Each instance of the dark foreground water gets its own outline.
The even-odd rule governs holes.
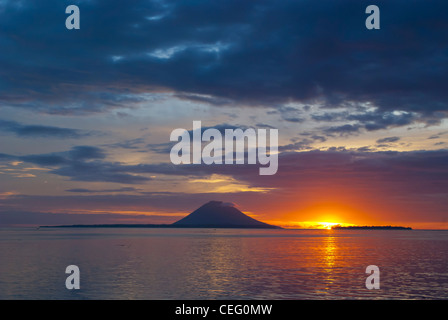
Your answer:
[[[448,231],[348,230],[267,230],[193,229],[0,229],[0,299],[361,299],[448,299]],[[68,290],[65,286],[67,265],[78,265],[81,276],[81,290]],[[380,290],[368,290],[365,286],[366,275],[365,270],[368,265],[377,265],[380,270]]]

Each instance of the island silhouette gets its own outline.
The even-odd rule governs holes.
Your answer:
[[[77,227],[112,228],[245,228],[268,229],[282,229],[281,227],[265,223],[248,216],[242,212],[232,203],[228,203],[221,201],[210,201],[178,221],[171,224],[106,224],[84,225],[70,225],[48,226],[41,226],[41,228],[62,227],[76,228]]]
[[[172,224],[172,226],[183,227],[209,227],[213,228],[220,227],[229,227],[252,228],[278,228],[278,227],[264,223],[248,216],[235,207],[235,205],[231,203],[225,203],[221,201],[210,201],[180,220]]]
[[[38,228],[234,228],[257,229],[284,229],[281,227],[265,223],[255,219],[243,213],[232,203],[220,201],[210,201],[183,218],[171,224],[79,224],[69,225],[41,226]],[[337,230],[412,230],[412,228],[399,226],[347,226],[335,225],[330,229]]]

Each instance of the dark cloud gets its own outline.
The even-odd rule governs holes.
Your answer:
[[[151,180],[150,178],[139,175],[130,174],[121,168],[123,167],[118,163],[113,163],[98,161],[91,161],[87,162],[81,161],[72,161],[49,172],[51,173],[67,177],[74,181],[95,182],[109,182],[125,184],[140,184],[145,183]]]
[[[130,187],[122,187],[124,188],[112,189],[100,189],[94,190],[90,189],[80,188],[68,189],[64,191],[75,193],[106,193],[125,192],[137,192],[141,191],[141,189]]]
[[[104,159],[106,156],[104,152],[100,148],[91,146],[75,146],[69,151],[67,153],[68,158],[75,161],[84,160],[100,159]]]
[[[105,147],[114,148],[132,149],[136,150],[140,149],[142,144],[144,143],[144,139],[142,138],[135,138],[137,139],[132,139],[121,142],[110,144],[104,145]]]
[[[368,111],[362,108],[358,108],[358,113],[339,112],[337,113],[328,113],[312,115],[313,120],[321,122],[322,121],[327,122],[344,121],[351,122],[351,123],[340,125],[336,125],[329,127],[324,127],[323,130],[327,135],[331,135],[335,134],[344,135],[357,134],[363,131],[374,131],[409,125],[415,122],[425,123],[427,125],[439,124],[441,119],[441,118],[436,121],[431,117],[424,117],[415,113],[401,111],[385,112],[380,110]]]
[[[418,119],[414,114],[406,112],[382,112],[376,111],[374,112],[367,112],[362,114],[350,115],[347,118],[347,120],[352,120],[357,121],[364,126],[365,130],[371,131],[389,128],[390,127],[394,127],[408,125]]]
[[[314,141],[309,139],[301,139],[303,140],[293,142],[293,143],[286,145],[279,146],[278,149],[281,153],[282,152],[296,151],[309,150],[313,148],[311,146]]]
[[[41,166],[51,167],[51,170],[47,172],[70,178],[72,181],[96,182],[110,182],[128,184],[133,184],[144,183],[152,179],[142,176],[131,174],[122,169],[123,166],[119,163],[113,163],[104,161],[106,155],[101,148],[89,146],[77,146],[68,151],[52,153],[21,156],[5,155],[0,155],[0,159],[10,161],[14,160],[21,161]]]
[[[373,151],[370,147],[366,146],[362,147],[361,147],[356,150],[356,151],[361,152],[368,152]]]
[[[74,146],[70,151],[62,152],[58,152],[46,154],[40,154],[20,156],[15,156],[9,155],[9,159],[13,159],[30,163],[43,166],[56,166],[69,165],[80,164],[84,161],[91,160],[99,160],[104,159],[106,155],[100,148],[89,146]]]
[[[321,122],[321,121],[326,122],[331,122],[335,121],[346,120],[348,115],[348,113],[346,112],[325,112],[327,113],[319,114],[312,114],[311,117],[314,121]]]
[[[400,140],[400,137],[385,137],[387,138],[378,139],[376,142],[379,144],[387,143],[391,143],[396,142]]]
[[[266,129],[278,129],[276,128],[275,127],[268,124],[262,123],[258,123],[255,125],[257,128]]]
[[[167,143],[149,144],[146,147],[150,150],[157,153],[164,154],[169,154],[172,148],[177,142],[165,142]]]
[[[37,154],[37,155],[15,156],[17,157],[9,156],[13,159],[23,161],[29,163],[35,164],[41,166],[55,166],[62,165],[66,164],[70,162],[70,160],[63,156],[58,154]]]
[[[15,160],[16,157],[11,155],[0,153],[0,160],[7,161],[11,160]]]
[[[302,115],[302,110],[299,109],[295,107],[289,106],[277,106],[276,111],[278,113],[282,116],[281,117],[284,121],[296,123],[301,123],[305,121],[304,117]]]
[[[304,119],[296,117],[285,117],[284,120],[289,122],[300,123],[305,121]]]
[[[243,1],[231,0],[222,2],[200,1],[133,1],[132,6],[122,1],[48,1],[43,3],[27,0],[17,6],[14,1],[3,1],[0,16],[2,50],[0,54],[0,95],[2,105],[31,108],[38,111],[56,114],[68,114],[101,112],[120,107],[132,107],[147,99],[138,93],[174,91],[179,98],[205,102],[220,106],[235,102],[250,105],[276,106],[291,101],[312,102],[316,100],[323,101],[327,107],[338,106],[350,100],[353,104],[369,102],[383,111],[401,110],[418,113],[425,117],[446,117],[448,95],[445,85],[448,68],[445,41],[448,37],[448,28],[445,14],[448,10],[448,3],[441,1],[428,3],[424,1],[375,1],[381,10],[381,30],[366,30],[365,25],[367,1],[338,1],[324,0],[313,6],[310,1]],[[64,28],[65,8],[67,4],[79,4],[82,18],[81,30],[69,31]],[[398,120],[385,119],[386,123],[401,125],[412,118]],[[365,128],[374,131],[382,127],[378,120]],[[299,116],[285,118],[297,122]],[[35,28],[35,21],[41,21],[39,28]]]
[[[203,103],[212,104],[210,105],[220,106],[233,105],[234,101],[227,99],[219,97],[199,95],[198,94],[180,93],[179,93],[174,95],[176,97],[185,100],[193,101]]]
[[[346,125],[337,126],[333,126],[326,129],[323,131],[329,136],[333,136],[334,134],[341,135],[341,136],[355,134],[359,133],[360,129],[361,129],[361,125],[355,124],[356,125],[348,124],[344,124]]]
[[[323,136],[316,135],[312,135],[311,138],[316,141],[323,142],[325,142],[327,139]]]
[[[0,130],[6,132],[10,132],[15,134],[21,137],[29,137],[34,138],[34,137],[57,138],[77,138],[86,137],[92,134],[89,132],[85,132],[81,130],[66,128],[56,127],[52,126],[34,125],[25,125],[14,121],[0,120]]]
[[[446,132],[441,132],[437,134],[432,135],[429,137],[427,138],[430,139],[438,139],[442,137],[444,135],[448,134],[448,131],[444,131]]]

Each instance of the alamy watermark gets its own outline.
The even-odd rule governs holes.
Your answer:
[[[74,30],[72,29],[79,30],[80,28],[80,10],[78,6],[74,5],[70,5],[66,7],[65,13],[71,15],[66,18],[65,26],[69,30]],[[365,13],[370,15],[366,18],[365,24],[366,28],[370,30],[375,29],[380,29],[380,11],[378,6],[374,5],[370,5],[366,8]]]
[[[80,288],[80,271],[78,266],[74,265],[69,265],[68,267],[67,265],[65,272],[67,274],[71,274],[66,279],[65,285],[68,290],[72,290],[74,289],[79,290]]]
[[[245,164],[247,159],[247,164],[257,164],[257,160],[260,165],[265,166],[259,168],[259,175],[274,175],[278,169],[278,129],[256,129],[250,128],[244,129],[225,129],[224,134],[219,130],[215,128],[209,128],[202,131],[201,121],[193,121],[193,129],[191,132],[185,129],[180,128],[173,130],[170,136],[170,141],[179,141],[172,148],[170,154],[170,159],[172,163],[176,165],[183,164],[199,164],[203,163],[207,165],[216,164]],[[269,142],[268,139],[268,130],[269,132]]]
[[[371,290],[372,289],[380,289],[380,271],[377,265],[370,265],[366,267],[366,274],[370,274],[369,275],[366,280],[365,284],[367,289]]]

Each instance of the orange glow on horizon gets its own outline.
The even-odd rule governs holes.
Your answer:
[[[295,222],[296,227],[298,227],[308,229],[322,229],[331,230],[332,228],[333,227],[338,225],[343,226],[354,226],[354,224],[340,222],[320,221],[304,221],[302,222]]]
[[[332,222],[319,222],[319,225],[323,226],[322,227],[322,228],[330,230],[333,226],[340,225],[340,223]]]
[[[330,230],[337,225],[346,227],[347,226],[356,226],[356,224],[350,223],[331,221],[280,221],[276,220],[276,221],[271,220],[269,221],[263,221],[265,222],[274,225],[280,226],[287,229],[321,229]]]
[[[289,204],[289,208],[285,210],[283,214],[276,219],[276,224],[286,228],[317,229],[331,229],[331,227],[338,225],[342,226],[369,225],[383,225],[385,222],[370,211],[360,204],[341,197],[337,201],[333,195],[333,199],[324,201],[320,200],[313,203],[301,203],[297,204],[293,203]],[[274,219],[268,219],[273,222]]]

